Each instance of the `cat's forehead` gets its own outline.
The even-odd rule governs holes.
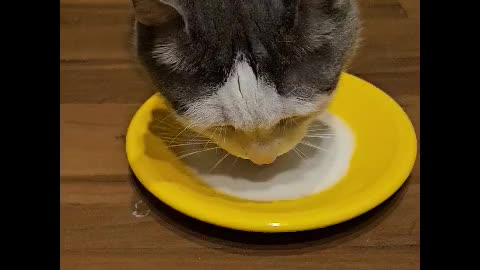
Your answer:
[[[276,45],[279,41],[282,30],[286,28],[286,8],[284,2],[289,2],[278,0],[256,1],[245,1],[188,1],[183,9],[185,24],[184,29],[171,36],[165,37],[161,35],[155,41],[155,47],[154,56],[164,54],[165,62],[171,63],[174,58],[180,58],[193,69],[199,69],[203,66],[207,67],[202,72],[216,71],[222,69],[228,71],[238,53],[242,53],[255,69],[255,63],[269,57],[274,60],[278,54]],[[177,69],[185,66],[177,64]]]
[[[186,25],[184,29],[179,28],[177,33],[165,36],[160,33],[154,41],[152,55],[159,65],[165,65],[178,72],[182,72],[188,75],[200,74],[202,79],[209,83],[217,83],[224,82],[230,73],[237,55],[241,53],[249,63],[255,73],[262,73],[273,81],[278,83],[289,64],[301,62],[308,53],[333,50],[323,45],[331,41],[329,35],[334,27],[330,17],[320,13],[314,15],[303,13],[295,29],[291,29],[291,18],[295,18],[294,14],[288,11],[288,2],[292,7],[294,1],[269,0],[265,1],[188,1],[189,5],[184,8]]]

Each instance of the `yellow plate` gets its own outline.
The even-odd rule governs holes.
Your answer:
[[[152,119],[152,112],[156,110],[166,110],[165,104],[160,95],[156,94],[143,104],[134,116],[129,126],[126,138],[126,151],[128,160],[133,171],[141,183],[155,196],[176,210],[200,220],[220,226],[239,230],[263,232],[281,232],[306,230],[325,227],[346,221],[362,214],[379,205],[398,190],[407,178],[413,167],[417,152],[417,142],[413,127],[406,114],[396,102],[380,90],[365,81],[348,74],[342,74],[333,100],[328,110],[345,121],[352,130],[355,138],[355,147],[348,172],[337,184],[319,193],[298,199],[285,201],[261,202],[244,200],[220,193],[206,185],[200,180],[166,148],[164,142],[149,131],[149,124]]]

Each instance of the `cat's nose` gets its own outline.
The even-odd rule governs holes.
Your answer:
[[[248,157],[251,161],[252,162],[258,165],[263,165],[270,164],[274,162],[277,156],[271,150],[267,149],[257,149],[249,151],[248,156]]]

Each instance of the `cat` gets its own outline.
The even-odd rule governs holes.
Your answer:
[[[260,165],[272,163],[277,157],[293,149],[306,134],[310,124],[328,105],[338,82],[339,76],[354,55],[360,30],[357,3],[353,0],[132,0],[135,12],[134,39],[137,56],[157,86],[160,93],[169,103],[176,115],[189,129],[194,130],[209,138],[228,153]]]

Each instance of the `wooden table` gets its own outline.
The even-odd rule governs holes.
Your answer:
[[[394,197],[376,209],[357,219],[328,229],[302,233],[271,236],[234,232],[213,227],[193,220],[175,212],[148,196],[132,177],[124,153],[125,130],[133,113],[154,91],[148,79],[133,63],[129,50],[128,23],[132,11],[130,0],[61,0],[61,62],[60,67],[61,81],[61,230],[61,270],[124,269],[230,269],[276,269],[326,269],[331,270],[354,269],[419,269],[419,217],[420,179],[419,158],[408,182]],[[375,84],[392,96],[402,105],[412,120],[418,135],[420,134],[419,75],[419,0],[360,0],[364,22],[363,45],[350,72]],[[139,200],[150,206],[152,210],[139,209],[142,213],[136,216],[131,213]]]

